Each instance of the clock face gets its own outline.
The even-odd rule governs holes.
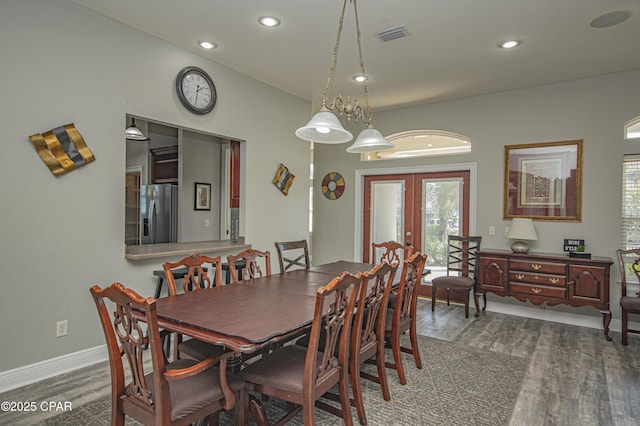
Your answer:
[[[217,98],[216,88],[212,80],[204,70],[196,67],[186,67],[179,72],[176,81],[176,88],[179,99],[186,108],[197,114],[205,114],[213,110],[215,106]]]

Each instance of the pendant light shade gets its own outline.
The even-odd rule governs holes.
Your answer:
[[[127,140],[145,141],[149,141],[150,139],[143,134],[142,131],[135,126],[135,122],[133,118],[132,119],[131,125],[125,130],[125,136]]]
[[[394,147],[394,145],[385,139],[379,131],[373,128],[367,128],[362,131],[354,143],[346,149],[347,152],[352,153],[365,153],[375,151],[380,151]]]
[[[321,109],[318,113],[316,113],[306,125],[296,130],[295,135],[301,139],[314,142],[332,144],[337,144],[347,142],[353,139],[353,135],[344,128],[336,116],[330,111]]]

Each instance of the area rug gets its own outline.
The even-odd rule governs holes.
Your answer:
[[[400,385],[395,370],[387,370],[392,400],[388,402],[383,400],[379,385],[362,380],[364,402],[369,425],[507,425],[515,405],[530,359],[497,353],[427,337],[418,337],[423,368],[417,369],[411,355],[403,354],[403,362],[408,382],[406,386]],[[46,420],[46,425],[84,426],[89,425],[108,425],[110,421],[110,399],[103,398],[58,416]],[[270,421],[276,421],[284,411],[285,406],[281,401],[271,398],[264,403]],[[342,425],[341,420],[316,408],[317,425]],[[220,425],[233,425],[232,413],[221,413]],[[289,425],[303,425],[300,413]],[[127,426],[140,424],[127,418]],[[352,409],[354,423],[358,423],[356,411]],[[370,369],[375,373],[375,366],[365,365],[364,369]],[[387,360],[392,358],[391,351],[387,352]]]

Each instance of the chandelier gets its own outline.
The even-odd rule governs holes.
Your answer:
[[[343,127],[336,115],[345,116],[347,121],[360,122],[367,127],[361,131],[357,139],[346,151],[352,153],[362,153],[392,148],[395,146],[386,140],[379,131],[373,128],[371,111],[368,98],[367,78],[363,58],[361,44],[361,35],[356,0],[348,0],[354,6],[354,12],[357,44],[361,71],[363,78],[363,88],[365,103],[364,109],[359,105],[357,99],[352,100],[349,96],[345,101],[340,93],[328,104],[328,94],[337,62],[338,50],[340,43],[347,0],[344,1],[338,27],[338,32],[325,87],[322,93],[322,104],[320,109],[306,125],[296,130],[295,135],[301,139],[313,142],[331,144],[345,143],[353,139],[353,135]]]

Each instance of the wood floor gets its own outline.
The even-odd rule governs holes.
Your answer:
[[[420,299],[418,333],[424,335],[484,349],[532,359],[509,425],[640,425],[640,336],[630,336],[628,347],[621,346],[619,333],[612,332],[613,342],[606,342],[599,330],[488,312],[477,318],[465,319],[463,306],[437,303],[435,314],[431,312],[430,299]],[[109,394],[109,375],[107,363],[103,363],[0,395],[0,401],[71,401],[75,407]],[[55,413],[38,410],[34,413],[0,413],[0,425],[36,425]]]

